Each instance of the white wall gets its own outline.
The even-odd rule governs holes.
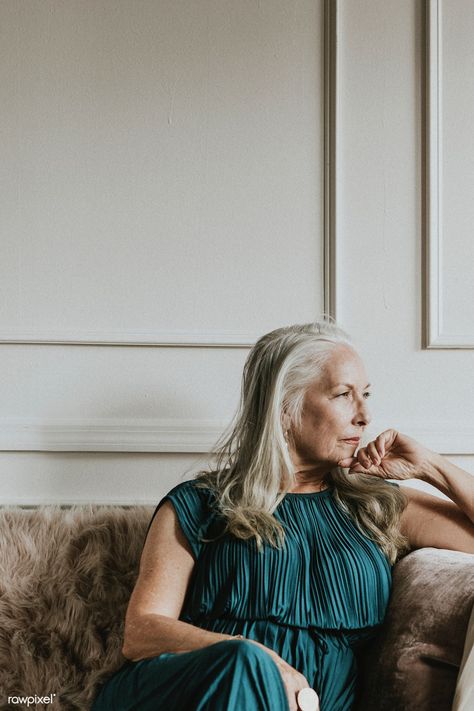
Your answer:
[[[395,0],[378,1],[338,2],[338,187],[337,191],[338,257],[338,320],[354,335],[365,357],[374,388],[372,429],[375,433],[392,425],[447,455],[470,471],[474,472],[474,422],[472,372],[474,363],[472,350],[427,350],[423,348],[423,302],[426,285],[423,280],[423,184],[424,176],[423,71],[425,3]]]
[[[322,311],[322,100],[322,3],[314,0],[181,2],[120,0],[6,0],[0,4],[3,170],[1,191],[0,430],[1,502],[84,501],[153,502],[212,442],[236,407],[242,366],[250,344],[258,334],[285,323],[310,320]]]
[[[2,119],[7,160],[3,164],[0,341],[0,468],[3,479],[1,502],[100,501],[152,503],[184,475],[189,477],[236,405],[246,342],[275,326],[313,318],[322,311],[323,93],[322,2],[310,1],[175,2],[7,0],[0,5],[3,53],[1,85],[6,93]],[[337,316],[359,345],[374,386],[372,431],[395,425],[474,472],[472,350],[424,350],[422,342],[423,311],[422,246],[424,3],[420,0],[354,0],[338,3],[337,226]]]

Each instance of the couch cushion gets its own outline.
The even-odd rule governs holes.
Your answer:
[[[474,556],[454,551],[425,548],[413,552],[398,562],[393,571],[393,588],[386,619],[380,633],[360,659],[363,696],[358,706],[361,711],[450,711],[453,699],[469,619],[474,599]]]
[[[8,695],[25,696],[56,694],[53,704],[36,703],[34,709],[89,709],[97,685],[125,662],[121,652],[124,617],[129,598],[135,582],[144,535],[154,508],[142,506],[130,507],[83,506],[64,509],[55,505],[31,510],[10,507],[0,509],[0,680],[1,704],[6,703]],[[2,705],[2,709],[24,708],[17,705]]]
[[[466,636],[463,656],[457,681],[456,689],[452,711],[472,711],[474,708],[474,607],[473,607]]]

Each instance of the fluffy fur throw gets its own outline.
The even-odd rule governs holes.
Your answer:
[[[58,506],[49,506],[30,511],[17,508],[3,508],[0,513],[0,711],[26,709],[26,704],[8,702],[8,696],[39,696],[28,708],[68,711],[89,709],[98,684],[122,665],[124,661],[121,651],[125,611],[138,571],[138,565],[146,529],[154,508],[141,506],[127,508],[96,506],[83,506],[64,509]],[[40,698],[55,693],[52,704]]]

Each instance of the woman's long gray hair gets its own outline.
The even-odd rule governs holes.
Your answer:
[[[244,369],[240,405],[233,421],[214,449],[215,465],[211,471],[202,471],[197,475],[198,485],[214,490],[219,511],[226,521],[226,531],[241,539],[255,538],[259,550],[264,540],[275,547],[284,543],[284,528],[272,514],[287,492],[297,484],[284,432],[283,413],[290,419],[290,430],[296,431],[300,425],[304,398],[307,387],[320,377],[324,366],[334,348],[341,345],[352,347],[349,336],[335,324],[325,319],[319,322],[279,328],[261,337],[249,353]],[[360,474],[353,477],[336,465],[328,475],[334,488],[333,495],[338,505],[351,517],[362,532],[379,545],[392,565],[408,548],[407,541],[400,531],[400,517],[407,501],[399,489],[374,476]]]

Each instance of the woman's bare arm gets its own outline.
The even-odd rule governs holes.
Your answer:
[[[430,457],[425,466],[419,478],[437,488],[455,503],[464,513],[474,526],[474,476],[468,473],[455,465],[443,456],[439,454],[432,452]]]
[[[338,466],[349,467],[349,474],[355,474],[362,472],[382,478],[400,481],[411,479],[419,479],[432,485],[448,497],[449,501],[406,487],[401,487],[409,502],[401,516],[401,530],[407,537],[412,548],[431,547],[450,549],[474,554],[474,477],[442,456],[430,450],[411,438],[393,429],[388,429],[378,435],[376,439],[358,451],[356,455],[340,461]]]
[[[133,661],[158,655],[164,652],[184,652],[205,647],[224,640],[234,639],[231,635],[210,632],[178,620],[195,563],[190,547],[179,525],[175,510],[171,502],[166,501],[156,514],[149,531],[141,557],[139,574],[127,608],[122,653],[125,657]]]
[[[467,516],[454,502],[405,486],[399,486],[408,499],[408,503],[401,516],[401,531],[407,538],[412,549],[430,547],[474,553],[474,525]]]
[[[450,501],[407,487],[401,487],[408,500],[408,504],[401,517],[401,530],[407,536],[412,548],[431,547],[474,553],[474,477],[455,465],[443,456],[429,450],[425,450],[428,452],[418,473],[417,478],[430,484],[435,487],[448,497]]]

